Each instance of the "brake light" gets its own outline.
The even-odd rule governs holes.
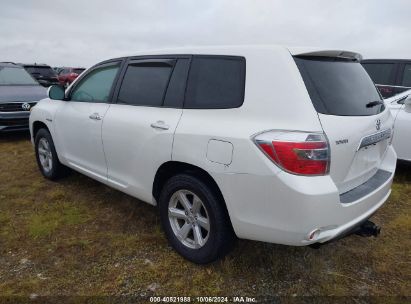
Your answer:
[[[328,173],[330,160],[328,141],[323,133],[311,133],[288,131],[270,131],[257,135],[254,139],[255,144],[260,148],[269,159],[282,169],[290,173],[300,175],[324,175]]]

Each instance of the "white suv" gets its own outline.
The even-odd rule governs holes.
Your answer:
[[[163,227],[171,245],[182,255],[195,263],[208,263],[224,255],[230,248],[235,237],[298,246],[326,242],[342,235],[369,218],[388,198],[396,164],[396,155],[390,143],[394,121],[370,78],[359,62],[361,55],[344,51],[321,51],[270,46],[231,46],[193,49],[177,49],[104,61],[87,70],[64,92],[56,86],[49,89],[49,99],[41,101],[31,112],[30,121],[31,133],[40,170],[45,177],[53,180],[61,176],[69,167],[103,183],[158,207]]]

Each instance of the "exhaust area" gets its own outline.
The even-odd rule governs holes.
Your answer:
[[[355,229],[354,228],[353,233],[363,237],[369,237],[373,236],[376,237],[380,234],[381,230],[381,227],[375,224],[374,222],[368,220],[366,221]]]
[[[380,234],[381,230],[381,227],[377,225],[373,222],[369,220],[366,220],[366,221],[362,223],[348,232],[340,236],[335,239],[333,239],[324,243],[313,243],[308,246],[314,249],[318,249],[324,245],[345,237],[354,234],[364,237],[376,237]]]

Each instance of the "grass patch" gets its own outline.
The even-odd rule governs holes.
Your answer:
[[[71,205],[67,203],[63,203],[54,205],[51,210],[45,211],[42,210],[41,213],[34,214],[29,217],[28,231],[30,236],[36,239],[43,237],[49,237],[53,233],[59,228],[72,229],[68,226],[77,225],[84,223],[88,220],[88,215],[87,210],[81,210],[77,207]]]

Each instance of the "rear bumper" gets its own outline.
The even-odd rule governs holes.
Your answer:
[[[300,246],[329,241],[345,233],[363,221],[367,219],[381,207],[389,196],[396,164],[396,153],[390,145],[381,164],[380,169],[389,172],[385,180],[370,191],[364,192],[362,196],[358,197],[348,203],[342,203],[338,190],[330,176],[306,177],[292,175],[282,172],[273,176],[263,176],[247,174],[216,174],[214,177],[219,185],[225,199],[233,227],[238,237],[248,239],[290,245]],[[310,235],[317,230],[314,238],[310,239]]]
[[[14,113],[1,113],[0,116],[0,133],[5,132],[9,132],[27,130],[29,129],[29,116],[30,112],[18,112]]]

